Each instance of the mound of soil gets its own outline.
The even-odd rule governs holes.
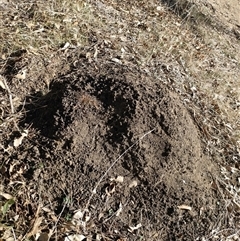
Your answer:
[[[68,73],[54,80],[50,87],[50,92],[44,95],[37,94],[29,99],[25,107],[26,115],[22,122],[23,127],[30,125],[32,130],[37,130],[38,134],[28,139],[30,148],[20,151],[14,159],[25,163],[24,178],[32,192],[32,203],[40,201],[57,215],[62,211],[62,222],[77,210],[87,210],[90,218],[80,232],[92,237],[97,234],[101,234],[107,240],[119,240],[123,238],[130,240],[192,240],[203,237],[217,220],[218,208],[211,186],[211,174],[215,168],[209,159],[204,156],[198,131],[191,117],[176,94],[171,92],[164,86],[135,69],[107,60],[90,61],[80,54],[73,63]],[[66,198],[70,201],[62,208]]]

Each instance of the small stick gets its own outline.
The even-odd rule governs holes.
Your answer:
[[[9,87],[8,88],[7,82],[5,78],[3,78],[4,84],[8,93],[9,97],[10,104],[11,106],[11,111],[13,115],[14,113],[14,109],[12,99],[12,94]]]
[[[15,233],[13,227],[11,227],[11,228],[13,235],[14,241],[17,241]]]
[[[49,241],[51,237],[54,232],[55,228],[56,230],[57,224],[58,224],[61,217],[64,211],[67,204],[67,200],[64,204],[63,208],[62,209],[56,222],[53,228],[50,230],[49,235],[47,241]]]
[[[87,210],[94,195],[95,194],[96,194],[97,189],[100,184],[105,177],[108,173],[119,160],[120,159],[129,151],[141,140],[146,136],[155,130],[155,128],[153,128],[153,129],[149,131],[142,136],[141,135],[140,139],[135,142],[126,150],[114,161],[106,171],[101,177],[97,183],[94,189],[93,190],[91,195],[86,206],[85,210]]]

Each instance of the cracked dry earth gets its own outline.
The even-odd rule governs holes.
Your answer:
[[[213,188],[211,176],[217,169],[213,162],[203,154],[199,132],[190,115],[176,94],[135,68],[131,68],[106,60],[90,61],[83,55],[79,55],[74,61],[68,72],[51,81],[50,91],[44,95],[37,93],[28,96],[24,109],[26,114],[21,121],[21,127],[29,129],[29,135],[21,146],[11,155],[4,154],[6,167],[17,163],[15,167],[24,165],[23,172],[19,178],[26,183],[26,190],[30,191],[29,203],[24,203],[24,195],[17,197],[19,209],[24,217],[29,217],[35,213],[39,202],[57,215],[62,211],[60,223],[66,222],[66,215],[73,215],[75,210],[84,209],[87,205],[90,218],[85,228],[79,230],[90,237],[100,233],[106,240],[155,240],[194,240],[205,236],[218,221],[218,217],[222,207],[217,202]],[[43,229],[50,229],[54,224],[46,222]],[[70,200],[63,210],[63,205],[66,198]],[[9,177],[4,177],[5,185],[9,184]],[[96,193],[90,194],[97,185]],[[40,215],[47,217],[42,209]],[[116,161],[119,156],[126,151],[126,153]],[[112,167],[107,173],[107,169],[114,163]]]

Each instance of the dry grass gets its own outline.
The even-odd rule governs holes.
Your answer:
[[[39,1],[33,1],[33,3],[29,3],[29,1],[14,1],[1,3],[1,11],[3,15],[1,19],[1,26],[3,27],[1,33],[1,38],[8,41],[3,41],[0,51],[7,57],[15,51],[19,49],[24,49],[35,54],[46,54],[47,56],[57,49],[64,46],[66,42],[76,46],[80,46],[88,41],[86,38],[90,30],[91,25],[97,24],[97,23],[92,14],[89,4],[83,1],[66,1],[50,1],[47,3]]]
[[[212,9],[201,1],[189,2],[185,1],[177,1],[175,5],[164,5],[157,1],[153,0],[146,3],[142,1],[135,1],[131,4],[127,1],[108,0],[102,1],[71,1],[65,0],[57,1],[53,0],[48,2],[35,0],[32,4],[27,1],[0,1],[0,9],[2,16],[0,34],[1,43],[0,50],[0,62],[2,74],[16,51],[26,50],[24,57],[28,60],[25,66],[14,66],[16,73],[28,66],[30,76],[36,74],[38,68],[45,70],[44,62],[48,62],[57,56],[67,42],[72,47],[92,45],[97,39],[101,39],[113,49],[113,59],[118,60],[127,65],[140,65],[143,71],[161,81],[165,78],[165,83],[172,89],[180,94],[202,133],[205,149],[219,165],[221,169],[222,176],[214,177],[217,191],[221,194],[221,198],[226,201],[226,212],[220,223],[227,223],[232,229],[224,230],[224,225],[218,224],[206,240],[230,240],[236,234],[238,227],[236,221],[240,206],[239,176],[240,168],[239,164],[240,156],[240,77],[240,54],[239,41],[233,33],[218,19],[212,16]],[[5,135],[11,135],[9,128],[17,127],[21,112],[12,113],[8,99],[8,95],[5,92],[0,104],[1,116],[0,131]],[[22,96],[12,101],[15,109],[23,103]],[[51,75],[48,80],[43,80],[45,92],[52,76]],[[0,201],[1,206],[6,206],[7,201]],[[9,87],[14,92],[15,88],[13,84]],[[30,93],[30,88],[23,94]],[[40,220],[36,216],[35,223]],[[96,58],[98,53],[96,49]]]

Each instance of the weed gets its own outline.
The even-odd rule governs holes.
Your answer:
[[[14,199],[10,199],[8,200],[1,206],[2,220],[2,222],[4,218],[9,210],[10,210],[11,206],[15,203]]]

